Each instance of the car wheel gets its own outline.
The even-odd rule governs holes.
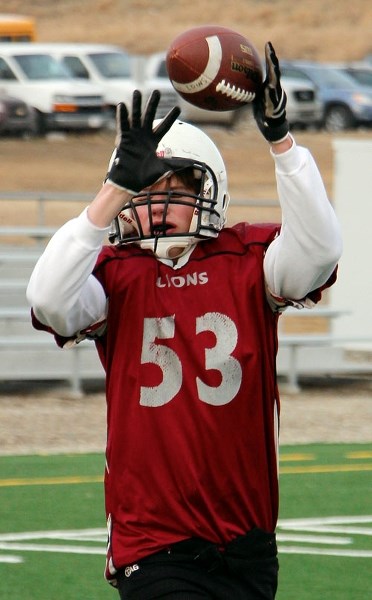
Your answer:
[[[109,106],[109,116],[106,127],[109,131],[115,131],[116,129],[116,106]]]
[[[36,136],[40,136],[41,137],[45,136],[47,129],[46,123],[46,119],[44,114],[37,110],[36,112],[35,119],[35,127],[34,131]]]
[[[345,106],[335,105],[328,108],[325,115],[324,124],[326,130],[332,132],[340,131],[349,129],[355,127],[355,120],[350,110]]]

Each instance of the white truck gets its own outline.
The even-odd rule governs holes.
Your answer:
[[[99,129],[107,126],[109,118],[108,108],[100,87],[88,82],[79,82],[73,79],[69,73],[57,59],[48,50],[48,44],[28,43],[5,43],[0,43],[0,89],[12,96],[24,101],[36,111],[36,128],[39,133],[44,133],[50,130],[78,130]]]
[[[47,44],[47,51],[65,67],[69,70],[70,75],[77,81],[84,81],[96,85],[104,96],[112,118],[114,118],[117,104],[124,101],[130,110],[133,91],[139,88],[143,93],[143,103],[144,105],[152,90],[148,84],[146,71],[147,67],[147,57],[132,55],[119,46],[104,44],[70,43],[61,44],[57,43]],[[158,118],[164,116],[169,109],[177,103],[178,96],[168,81],[161,80],[157,83],[162,94],[157,113]]]

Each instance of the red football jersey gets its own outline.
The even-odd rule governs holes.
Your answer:
[[[263,259],[266,248],[278,232],[278,227],[270,225],[256,226],[242,224],[223,230],[217,239],[199,243],[184,266],[175,270],[159,261],[152,253],[136,246],[104,247],[99,257],[94,273],[105,289],[108,299],[107,332],[96,344],[107,375],[108,428],[105,486],[107,515],[111,528],[108,577],[113,576],[116,569],[186,538],[197,536],[221,545],[256,526],[270,532],[275,529],[278,511],[277,436],[278,399],[275,364],[277,348],[277,315],[272,312],[266,299],[263,270]]]

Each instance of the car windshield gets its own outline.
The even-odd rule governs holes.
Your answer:
[[[13,57],[18,64],[27,78],[31,80],[67,79],[69,79],[70,75],[64,66],[52,56],[44,54],[35,54],[31,55],[28,54],[24,55],[17,55]]]
[[[117,78],[130,77],[131,73],[131,68],[130,59],[127,54],[118,52],[116,53],[111,52],[109,53],[93,53],[89,55],[95,66],[102,76],[108,79]]]
[[[327,87],[333,89],[353,89],[357,86],[348,75],[340,70],[332,68],[324,67],[313,67],[308,70],[308,75],[313,81],[316,84],[320,87]]]
[[[351,77],[363,85],[372,86],[372,70],[363,70],[351,69],[350,71],[346,70],[346,73]]]

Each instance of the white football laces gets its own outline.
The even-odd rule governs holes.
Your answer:
[[[247,91],[230,84],[224,79],[216,85],[216,91],[229,97],[239,102],[245,102],[243,103],[251,102],[254,100],[256,93]]]

